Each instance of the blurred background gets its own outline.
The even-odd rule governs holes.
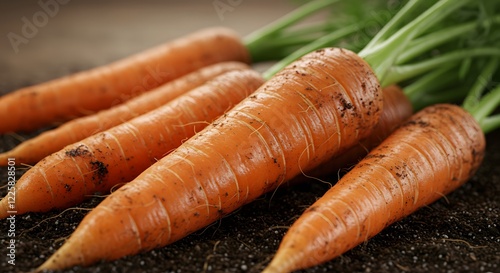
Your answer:
[[[173,0],[120,1],[116,0],[101,1],[63,0],[47,0],[31,1],[0,1],[0,70],[10,72],[0,74],[1,92],[6,94],[5,88],[31,84],[110,62],[159,44],[204,27],[217,26],[231,27],[243,36],[273,21],[297,7],[300,1],[288,0],[265,1],[261,0],[191,0],[187,1]]]

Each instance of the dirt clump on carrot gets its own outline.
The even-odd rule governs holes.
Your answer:
[[[312,169],[326,159],[356,144],[360,138],[366,137],[377,123],[382,107],[382,91],[375,75],[367,63],[351,51],[329,48],[311,53],[290,65],[264,84],[253,94],[142,173],[136,178],[108,196],[103,202],[87,215],[66,243],[41,266],[38,270],[64,268],[78,264],[87,265],[103,259],[111,260],[170,244],[232,212],[243,205],[253,201],[264,193],[274,190],[287,180],[306,170]]]
[[[101,161],[95,160],[97,161],[91,161],[90,164],[91,164],[94,175],[92,176],[92,180],[96,181],[97,180],[99,185],[100,184],[103,183],[103,180],[108,173],[108,169],[106,168],[110,165],[108,164],[106,164]]]
[[[75,148],[67,150],[65,153],[67,156],[72,157],[84,156],[89,154],[89,150],[85,148],[85,146],[83,143]]]

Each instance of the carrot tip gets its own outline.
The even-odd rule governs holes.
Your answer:
[[[279,271],[274,267],[269,266],[265,268],[262,272],[263,273],[277,273],[281,272]]]
[[[278,251],[271,261],[267,266],[262,272],[263,273],[283,273],[290,272],[296,269],[297,268],[293,268],[292,264],[290,263],[290,259],[287,259],[287,256],[282,255],[282,252]]]
[[[53,254],[42,264],[32,272],[42,272],[46,270],[59,270],[73,266],[81,263],[82,261],[78,260],[76,256],[71,254],[71,246],[65,243],[62,247]]]

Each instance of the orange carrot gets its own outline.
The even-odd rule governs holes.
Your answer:
[[[117,126],[70,145],[59,151],[45,158],[23,175],[16,184],[15,192],[16,198],[16,214],[35,211],[39,212],[57,208],[66,208],[82,201],[89,195],[99,192],[106,193],[115,185],[128,182],[167,153],[174,149],[213,120],[257,89],[264,82],[261,76],[255,71],[249,69],[245,71],[235,71],[226,73],[172,101],[164,106]],[[0,218],[6,218],[9,213],[8,200],[5,198],[0,201]]]
[[[276,255],[264,272],[269,273],[288,272],[313,266],[332,259],[374,236],[389,225],[422,207],[430,204],[465,183],[475,173],[483,159],[485,147],[485,138],[480,126],[473,116],[457,105],[440,104],[428,107],[413,116],[361,161],[322,197],[315,202],[290,228],[281,243]]]
[[[343,168],[350,168],[360,160],[372,149],[378,145],[398,127],[402,123],[412,115],[413,109],[411,102],[399,87],[394,84],[383,89],[383,104],[384,106],[379,121],[369,136],[347,151],[329,160],[305,175],[311,177],[322,177],[331,174]],[[293,180],[304,180],[304,178],[300,176]]]
[[[87,265],[102,259],[110,260],[166,245],[180,239],[259,197],[263,193],[276,189],[280,184],[305,170],[311,169],[334,154],[356,144],[358,139],[366,137],[377,123],[382,107],[382,95],[380,86],[375,75],[367,63],[351,51],[330,48],[314,52],[291,64],[268,81],[253,94],[217,120],[146,170],[135,179],[110,195],[99,205],[87,215],[66,243],[38,269],[58,269],[80,264]]]
[[[157,108],[184,93],[227,71],[248,69],[248,65],[237,62],[224,62],[205,67],[143,94],[124,103],[106,110],[103,110],[95,114],[75,119],[66,123],[55,129],[47,131],[34,138],[28,140],[22,143],[13,149],[4,153],[0,153],[0,166],[6,166],[8,158],[16,158],[16,164],[34,164],[47,156],[60,150],[68,145],[105,130]]]
[[[225,61],[236,61],[249,62],[249,54],[237,34],[227,28],[209,28],[172,41],[163,45],[148,50],[104,66],[99,67],[29,87],[23,88],[0,97],[0,117],[5,117],[0,124],[0,133],[16,131],[27,131],[51,124],[64,121],[110,107],[174,79],[208,65]]]

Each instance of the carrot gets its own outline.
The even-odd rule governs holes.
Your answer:
[[[351,51],[329,48],[311,53],[288,66],[268,81],[253,94],[210,125],[143,172],[135,179],[111,194],[86,216],[66,243],[37,270],[60,269],[79,264],[87,265],[102,259],[110,260],[166,245],[180,239],[259,197],[263,193],[276,189],[280,184],[305,170],[311,169],[334,154],[353,145],[360,139],[368,135],[377,122],[382,106],[381,88],[369,65]]]
[[[60,150],[68,145],[105,130],[157,108],[178,96],[190,90],[203,84],[207,81],[219,75],[231,70],[237,70],[248,69],[248,66],[242,63],[234,62],[224,62],[205,67],[191,73],[173,81],[147,92],[124,103],[108,109],[100,111],[96,114],[78,118],[68,122],[57,128],[45,132],[33,138],[23,142],[12,150],[0,154],[0,165],[5,167],[9,158],[16,158],[16,164],[34,164],[47,156]]]
[[[0,97],[0,117],[4,117],[0,126],[0,133],[16,131],[27,131],[51,124],[64,121],[113,106],[126,100],[207,65],[225,61],[234,61],[249,62],[248,52],[236,33],[231,30],[219,27],[202,30],[107,65],[78,73],[36,85],[20,89]]]
[[[371,149],[377,146],[401,124],[413,114],[412,106],[408,98],[400,87],[392,85],[383,89],[383,104],[384,106],[381,115],[377,124],[374,128],[372,133],[366,138],[345,152],[323,163],[319,166],[306,174],[307,177],[323,177],[343,168],[348,168],[353,165],[363,158]],[[303,181],[303,177],[297,177],[296,180]]]
[[[229,72],[218,77],[159,108],[139,117],[70,145],[59,151],[45,158],[23,175],[12,190],[16,197],[15,214],[46,211],[56,208],[66,208],[80,202],[90,195],[98,192],[107,193],[115,185],[128,182],[163,156],[178,146],[185,140],[203,128],[211,121],[253,92],[264,82],[258,72],[247,70]],[[0,200],[0,218],[6,218],[14,210],[8,206],[8,197]]]
[[[483,158],[485,146],[485,138],[477,121],[461,107],[447,104],[438,104],[426,108],[412,117],[371,152],[308,209],[303,214],[290,228],[281,243],[278,252],[264,272],[268,273],[287,272],[309,267],[330,260],[379,233],[382,229],[422,207],[433,202],[457,188],[471,178],[478,168]]]
[[[500,114],[491,115],[500,104],[500,85],[483,96],[484,91],[490,88],[500,60],[497,55],[481,65],[483,69],[478,76],[470,73],[476,80],[463,102],[462,107],[450,104],[438,104],[426,107],[409,119],[346,174],[328,191],[305,211],[288,230],[271,262],[263,272],[268,273],[289,272],[317,265],[335,258],[374,236],[388,226],[422,207],[430,204],[461,186],[473,176],[482,162],[485,151],[485,134],[500,127]],[[408,89],[414,95],[415,86],[422,87],[432,79],[437,82],[450,67],[430,74],[420,82]],[[457,95],[457,89],[453,88],[452,93]],[[439,100],[441,96],[432,100]]]

